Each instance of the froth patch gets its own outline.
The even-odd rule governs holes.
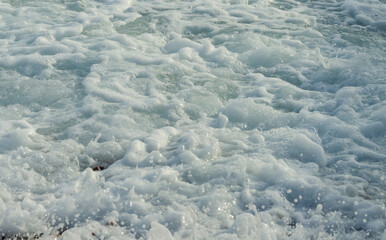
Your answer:
[[[276,46],[278,47],[263,47],[256,50],[252,50],[245,53],[240,56],[241,61],[251,66],[256,67],[262,66],[263,67],[273,67],[279,64],[286,63],[290,61],[293,57],[295,53],[292,49]]]
[[[236,63],[236,57],[231,53],[223,46],[215,47],[209,40],[205,39],[198,43],[186,38],[177,38],[168,42],[163,48],[166,53],[170,54],[178,52],[182,58],[192,59],[192,50],[198,53],[200,57],[210,62],[214,62],[223,65],[228,65],[232,63]]]
[[[328,163],[327,162],[326,156],[322,147],[318,144],[314,142],[306,136],[302,134],[300,134],[291,139],[292,144],[291,142],[290,147],[291,147],[290,151],[293,157],[303,162],[314,162],[320,166],[324,166]]]
[[[11,56],[7,56],[0,60],[0,66],[11,69],[14,69],[21,74],[26,76],[33,77],[39,75],[45,70],[49,68],[52,68],[52,64],[56,61],[52,58],[48,57],[42,57],[41,55],[37,54],[25,54],[27,55]]]
[[[248,174],[257,180],[271,185],[293,178],[296,174],[293,169],[288,166],[283,160],[278,160],[270,156],[262,156],[262,160],[258,159],[249,163],[246,170]]]
[[[175,53],[179,51],[180,49],[188,47],[194,49],[198,50],[201,46],[199,43],[197,43],[185,38],[178,38],[170,41],[164,46],[164,50],[168,53]]]
[[[295,120],[295,116],[291,113],[283,113],[265,104],[261,103],[256,103],[253,98],[242,99],[230,100],[221,112],[227,116],[230,122],[241,124],[241,126],[249,129],[256,128],[260,128],[265,130],[282,126],[287,125],[291,123]]]
[[[109,165],[116,161],[124,156],[125,152],[124,150],[117,142],[113,141],[109,141],[101,143],[95,142],[90,142],[86,148],[85,149],[85,153],[89,156],[96,160],[101,164],[105,165]]]
[[[172,240],[174,239],[171,233],[165,226],[160,224],[156,222],[152,222],[151,225],[151,227],[149,231],[147,236],[149,240]]]
[[[24,120],[15,120],[17,121],[0,122],[0,153],[3,153],[7,151],[14,150],[21,146],[35,147],[39,146],[39,143],[41,140],[33,127],[29,123]]]
[[[81,34],[83,30],[83,25],[82,25],[78,23],[70,23],[65,25],[56,27],[53,31],[54,31],[54,35],[56,39],[61,39],[67,37],[72,37]]]

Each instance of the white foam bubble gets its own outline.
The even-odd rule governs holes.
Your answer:
[[[80,238],[123,239],[384,239],[385,185],[384,171],[386,122],[385,112],[384,5],[378,1],[369,0],[293,1],[260,0],[192,1],[133,1],[129,0],[83,1],[32,1],[19,0],[0,3],[0,233],[4,238],[76,239]]]

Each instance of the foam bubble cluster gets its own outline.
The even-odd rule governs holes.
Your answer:
[[[386,156],[386,75],[385,4],[376,0],[313,1],[245,0],[186,1],[98,0],[65,1],[49,0],[17,0],[0,2],[0,235],[5,239],[20,238],[63,239],[290,239],[386,239],[386,195],[385,164]]]

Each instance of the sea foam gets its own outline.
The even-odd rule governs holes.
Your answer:
[[[386,100],[385,73],[385,4],[377,0],[311,1],[244,0],[188,1],[135,1],[129,0],[35,1],[20,0],[0,2],[0,234],[3,238],[80,239],[349,239],[386,239],[385,220]]]

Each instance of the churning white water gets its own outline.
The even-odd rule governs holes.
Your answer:
[[[1,238],[78,239],[255,239],[268,240],[291,239],[386,239],[385,221],[386,183],[386,2],[382,0],[52,0],[2,0],[0,4],[0,234]]]

